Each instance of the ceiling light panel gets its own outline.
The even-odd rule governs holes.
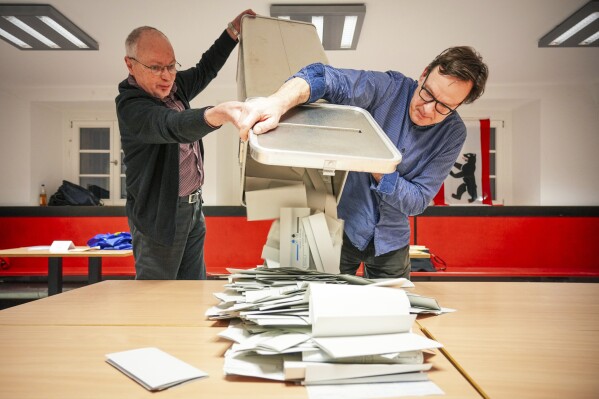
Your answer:
[[[538,43],[538,47],[599,47],[599,40],[591,40],[599,31],[599,0],[594,0],[589,2],[569,17],[540,39]]]
[[[0,4],[0,38],[19,49],[24,50],[98,50],[99,46],[97,42],[52,6],[45,4]]]
[[[366,8],[364,4],[308,4],[304,5],[300,4],[273,4],[270,8],[270,16],[283,19],[283,17],[298,21],[312,23],[316,28],[324,49],[327,50],[356,50],[365,15]]]

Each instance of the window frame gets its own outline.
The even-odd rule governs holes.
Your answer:
[[[491,119],[490,127],[495,130],[495,149],[489,149],[490,154],[494,153],[495,165],[495,174],[488,177],[491,179],[495,179],[495,195],[493,199],[493,205],[506,205],[509,201],[509,188],[511,184],[509,181],[510,171],[508,167],[510,163],[508,150],[510,137],[504,120],[495,120]],[[492,170],[489,167],[489,172]],[[489,155],[489,161],[491,158]]]
[[[86,120],[70,120],[70,173],[72,182],[79,184],[81,175],[80,170],[80,153],[109,153],[109,174],[108,172],[110,197],[102,199],[104,205],[115,206],[124,206],[126,202],[126,198],[121,198],[121,180],[126,174],[121,173],[122,165],[122,153],[120,137],[117,120],[106,120],[94,119]],[[107,128],[110,132],[110,146],[109,150],[81,150],[80,145],[80,128]],[[104,177],[107,175],[85,175],[89,177]]]

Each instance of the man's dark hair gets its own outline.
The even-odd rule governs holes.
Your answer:
[[[471,103],[477,99],[483,94],[488,76],[488,67],[482,60],[480,54],[470,47],[466,46],[450,47],[445,50],[434,59],[427,67],[427,73],[430,73],[435,67],[439,66],[439,73],[443,75],[455,77],[463,81],[469,81],[473,82],[473,86],[470,92],[463,102],[467,104]]]

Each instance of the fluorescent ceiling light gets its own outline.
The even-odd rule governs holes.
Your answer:
[[[311,20],[313,25],[315,26],[321,43],[323,42],[323,31],[324,17],[322,16],[312,16]]]
[[[594,12],[586,17],[554,40],[549,45],[559,45],[576,34],[596,20],[599,19],[599,12]]]
[[[7,20],[16,26],[43,43],[47,46],[51,48],[61,48],[57,44],[23,22],[19,19],[13,16],[2,16]]]
[[[51,18],[46,16],[37,16],[40,20],[53,29],[79,48],[90,48],[74,35],[63,27]]]
[[[599,31],[596,32],[596,33],[590,36],[586,39],[579,43],[582,46],[586,46],[591,44],[597,40],[599,39]]]
[[[270,6],[270,17],[282,18],[314,24],[319,37],[325,50],[355,50],[359,41],[359,37],[365,16],[366,8],[365,4],[274,4]]]
[[[358,17],[356,16],[346,16],[344,23],[340,47],[346,49],[352,47],[352,44],[356,26]]]
[[[538,47],[550,47],[554,48],[565,47],[599,47],[599,43],[594,35],[599,31],[599,0],[592,0],[568,17],[562,22],[539,40]]]
[[[4,41],[21,50],[98,50],[98,43],[70,20],[49,4],[10,4],[0,3],[0,30],[6,33],[0,34],[0,45]]]
[[[0,36],[1,36],[18,46],[24,48],[31,48],[31,46],[16,37],[0,28]]]

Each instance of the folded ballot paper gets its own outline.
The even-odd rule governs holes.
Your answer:
[[[437,348],[442,346],[437,342],[411,332],[411,328],[416,316],[410,314],[410,303],[405,291],[384,287],[311,284],[310,289],[310,312],[313,342],[334,358],[338,358],[410,351]]]
[[[411,306],[409,297],[404,290],[371,285],[355,285],[337,281],[297,281],[288,285],[253,289],[246,278],[227,285],[227,291],[216,296],[226,300],[206,314],[212,318],[217,318],[234,307],[236,316],[219,336],[234,342],[225,355],[224,373],[284,381],[294,381],[320,390],[331,385],[366,384],[372,389],[380,383],[387,389],[393,384],[423,384],[424,392],[435,393],[441,392],[436,385],[428,380],[426,373],[433,365],[426,362],[423,353],[441,347],[440,343],[411,332],[415,316],[410,314]],[[316,277],[323,275],[313,272],[306,274]]]
[[[141,385],[149,391],[159,391],[189,381],[207,376],[208,374],[173,356],[157,348],[150,347],[112,353],[106,355],[106,362],[110,364]]]

